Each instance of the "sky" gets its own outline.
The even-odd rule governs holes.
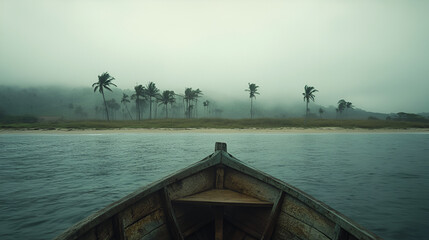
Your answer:
[[[395,112],[429,112],[429,0],[312,0],[259,1],[255,0],[165,0],[161,1],[101,0],[0,0],[0,85],[36,86],[55,85],[75,87],[89,86],[98,80],[97,76],[106,71],[116,78],[115,82],[121,89],[132,89],[137,84],[146,84],[152,80],[162,90],[172,90],[183,93],[186,87],[199,88],[208,96],[234,100],[249,97],[245,90],[250,82],[260,86],[256,101],[288,104],[303,101],[302,94],[305,85],[313,86],[320,91],[316,93],[316,103],[325,106],[335,105],[341,98],[351,102],[357,107],[369,111],[388,113]]]

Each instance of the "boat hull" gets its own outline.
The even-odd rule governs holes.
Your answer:
[[[90,240],[109,239],[268,239],[322,239],[327,240],[352,239],[382,239],[331,208],[298,189],[267,174],[245,165],[226,151],[226,145],[217,143],[215,153],[188,167],[159,181],[142,188],[99,211],[78,223],[55,239],[86,239]]]

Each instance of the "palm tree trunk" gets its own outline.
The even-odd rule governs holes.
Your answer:
[[[306,102],[306,119],[308,116],[308,99]]]
[[[198,118],[198,101],[196,98],[195,103],[195,117]]]
[[[110,121],[109,119],[109,115],[107,105],[105,99],[104,93],[102,90],[102,94],[105,107],[106,112],[107,120]]]
[[[150,118],[148,119],[152,119],[152,99],[150,96],[149,100],[150,104]]]
[[[251,107],[250,111],[251,119],[253,119],[253,98],[251,98]]]
[[[165,104],[166,116],[167,119],[168,117],[168,104]]]

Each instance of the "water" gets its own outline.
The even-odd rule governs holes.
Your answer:
[[[215,141],[227,141],[229,152],[246,163],[297,187],[329,205],[386,239],[425,239],[429,234],[429,134],[409,133],[366,134],[362,133],[276,134],[259,134],[239,133],[233,134],[169,133],[139,134],[118,133],[114,134],[0,134],[0,239],[51,239],[81,219],[142,186],[146,185],[209,155],[214,149]]]

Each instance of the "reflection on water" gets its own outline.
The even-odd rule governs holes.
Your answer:
[[[0,235],[0,239],[49,239],[60,233],[68,227],[95,211],[141,187],[201,159],[212,152],[216,141],[227,141],[229,151],[236,157],[248,164],[302,189],[375,232],[386,239],[425,239],[429,234],[429,164],[427,160],[429,155],[429,134],[249,134],[245,133],[229,134],[209,134],[187,133],[168,134],[151,134],[41,135],[27,134],[0,135]]]

